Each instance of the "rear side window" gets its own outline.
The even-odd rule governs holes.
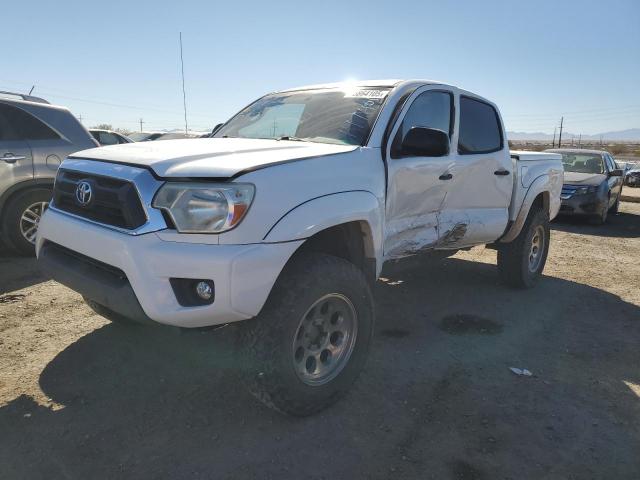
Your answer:
[[[7,105],[0,103],[0,141],[5,141],[20,140],[20,135],[19,137],[12,126],[9,122],[7,115],[6,115],[9,108]]]
[[[460,99],[460,121],[458,147],[459,154],[474,154],[489,153],[501,150],[503,147],[503,142],[502,131],[497,112],[492,106],[484,102],[468,97],[462,96]]]
[[[37,140],[58,139],[59,137],[53,130],[35,117],[19,108],[8,105],[1,105],[0,107],[2,116],[17,137],[22,140]]]

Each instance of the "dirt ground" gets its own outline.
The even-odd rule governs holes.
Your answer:
[[[621,213],[602,228],[571,220],[554,222],[550,255],[544,278],[533,291],[508,290],[498,282],[494,251],[478,248],[435,264],[416,257],[388,268],[376,288],[378,320],[370,361],[351,393],[342,402],[310,419],[287,418],[260,405],[236,383],[232,350],[233,328],[181,335],[142,328],[125,328],[110,324],[90,311],[78,295],[40,275],[33,259],[0,257],[0,479],[77,478],[282,478],[561,479],[640,479],[640,204],[623,203]],[[530,377],[516,376],[508,367],[526,368],[534,374]]]

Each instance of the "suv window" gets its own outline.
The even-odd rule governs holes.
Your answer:
[[[391,154],[392,158],[399,158],[402,140],[412,127],[424,127],[442,130],[451,136],[452,130],[452,107],[453,97],[450,92],[438,91],[431,90],[420,94],[412,103],[403,119],[392,144]]]
[[[53,130],[35,117],[19,108],[10,105],[2,104],[0,107],[0,113],[6,122],[10,125],[17,136],[22,140],[35,140],[58,139],[59,137]]]
[[[497,112],[492,106],[484,102],[469,97],[461,96],[460,101],[460,121],[458,147],[459,154],[472,154],[489,153],[501,150],[503,146],[502,130]]]
[[[0,103],[0,141],[20,140],[20,136],[16,133],[8,119],[5,113],[9,107],[7,105]]]

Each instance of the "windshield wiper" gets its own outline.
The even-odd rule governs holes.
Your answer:
[[[310,141],[299,137],[291,136],[281,136],[277,138],[274,138],[279,141],[283,140],[290,141],[295,141],[306,142]]]

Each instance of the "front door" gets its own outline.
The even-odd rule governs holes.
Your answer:
[[[453,160],[451,155],[436,157],[403,156],[400,146],[405,135],[413,127],[426,127],[442,130],[451,136],[453,129],[453,93],[436,86],[418,88],[409,98],[390,135],[386,153],[388,173],[384,252],[386,258],[399,258],[436,246],[439,238],[438,217],[450,183]]]

